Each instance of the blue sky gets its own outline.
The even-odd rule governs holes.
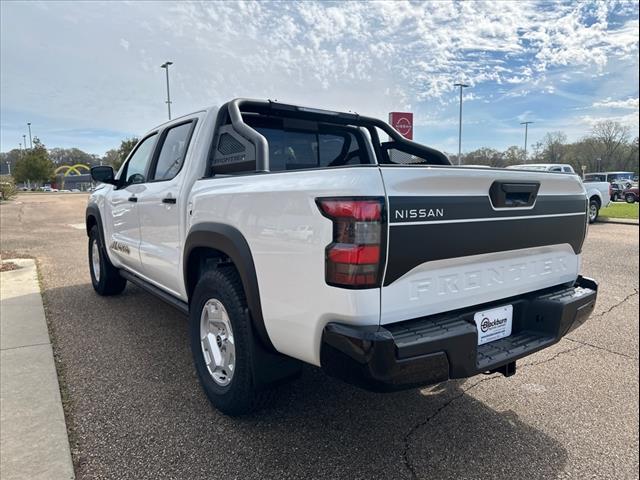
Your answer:
[[[171,84],[174,116],[239,96],[274,99],[325,108],[353,111],[386,119],[390,110],[414,111],[415,139],[449,152],[457,152],[458,96],[452,84],[460,80],[472,86],[464,92],[463,152],[486,146],[502,149],[523,143],[522,120],[534,121],[529,130],[530,144],[540,140],[546,132],[563,130],[571,141],[586,135],[595,122],[607,119],[620,121],[638,136],[638,3],[613,1],[571,3],[529,2],[311,2],[246,3],[98,2],[1,2],[0,83],[0,151],[17,147],[30,120],[34,133],[49,147],[77,147],[97,155],[117,146],[123,137],[138,135],[166,119],[164,71],[158,66],[172,59]]]

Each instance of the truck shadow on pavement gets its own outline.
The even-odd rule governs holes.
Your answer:
[[[330,478],[482,478],[505,479],[521,478],[536,479],[555,478],[565,465],[568,456],[561,444],[544,433],[523,422],[511,411],[496,411],[465,392],[481,382],[490,381],[490,376],[446,383],[422,389],[388,394],[369,393],[339,382],[310,367],[298,382],[290,385],[286,394],[271,408],[243,421],[249,434],[260,429],[266,421],[269,425],[267,441],[261,443],[263,450],[267,444],[272,448],[266,456],[281,464],[284,458],[291,458],[290,469],[307,478],[314,477],[313,463],[316,458],[330,459],[319,476]],[[278,476],[278,471],[264,464],[266,476]],[[332,465],[333,471],[326,471],[328,465]]]
[[[567,452],[560,443],[508,411],[496,411],[472,396],[473,390],[486,382],[491,386],[492,377],[477,377],[463,381],[454,381],[432,387],[389,394],[369,393],[331,378],[314,367],[305,367],[299,379],[278,389],[274,404],[250,416],[229,419],[211,407],[200,387],[191,361],[186,318],[132,285],[120,297],[106,298],[95,295],[89,283],[44,291],[58,356],[64,367],[64,386],[70,399],[65,409],[73,440],[72,448],[77,477],[121,477],[125,470],[130,478],[299,478],[459,478],[555,478],[567,462]]]

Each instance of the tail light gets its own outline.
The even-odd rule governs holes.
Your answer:
[[[384,220],[384,198],[319,198],[317,202],[322,214],[333,221],[333,242],[326,247],[325,262],[325,277],[327,284],[347,288],[370,288],[380,286],[381,282],[385,243]]]

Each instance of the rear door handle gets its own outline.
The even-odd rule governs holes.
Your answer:
[[[132,196],[128,198],[128,201],[132,202],[136,202],[138,201],[137,197],[133,196]]]
[[[170,197],[166,197],[162,199],[162,203],[169,204],[176,204],[176,198]]]

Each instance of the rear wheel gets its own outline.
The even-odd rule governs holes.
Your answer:
[[[589,218],[589,223],[592,223],[596,221],[599,215],[600,204],[598,200],[596,199],[591,199],[589,203],[589,208],[588,212]]]
[[[611,199],[613,202],[617,202],[619,200],[619,196],[618,193],[614,193]]]
[[[252,331],[249,313],[242,284],[238,274],[233,267],[206,270],[197,282],[190,304],[190,327],[191,347],[195,365],[202,387],[212,404],[223,413],[232,416],[248,413],[260,407],[268,398],[268,391],[257,386],[262,383],[258,377],[255,358],[259,347]]]
[[[625,198],[626,202],[632,204],[636,202],[636,198],[635,195],[631,194],[627,194]]]
[[[90,274],[93,287],[98,294],[105,296],[115,295],[121,293],[126,286],[126,279],[122,278],[117,270],[111,263],[106,254],[104,246],[101,241],[98,226],[94,225],[90,230],[88,246],[88,254]]]

